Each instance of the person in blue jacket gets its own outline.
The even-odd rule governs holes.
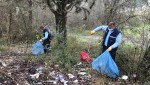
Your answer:
[[[53,37],[50,32],[50,30],[48,26],[49,25],[44,25],[40,26],[40,28],[43,32],[43,36],[45,36],[38,41],[43,42],[44,49],[44,53],[47,53],[51,51],[51,45],[50,44]]]
[[[104,37],[103,35],[103,40],[102,45],[103,49],[102,52],[106,51],[107,50],[108,50],[113,60],[115,61],[116,52],[118,48],[119,44],[120,46],[121,41],[121,37],[122,37],[121,33],[116,27],[116,23],[115,22],[111,22],[107,25],[100,26],[96,28],[92,31],[91,30],[91,35],[95,34],[95,32],[102,30],[106,31],[105,32]]]

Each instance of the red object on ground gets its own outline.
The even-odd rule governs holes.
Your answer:
[[[88,54],[82,51],[80,53],[80,61],[83,62],[87,62],[92,63],[92,59],[90,58]]]

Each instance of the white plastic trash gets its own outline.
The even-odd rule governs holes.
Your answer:
[[[69,79],[71,79],[75,77],[73,74],[68,74]]]
[[[84,72],[78,72],[79,75],[86,75],[88,73]]]
[[[78,82],[77,78],[76,80],[73,81],[76,85]]]
[[[40,73],[37,73],[29,76],[33,79],[38,79],[40,75]]]
[[[128,76],[127,75],[123,75],[121,78],[121,79],[126,80],[128,79]]]

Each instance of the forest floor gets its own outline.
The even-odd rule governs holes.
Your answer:
[[[120,85],[121,82],[112,82],[111,79],[108,78],[104,76],[98,75],[97,74],[99,73],[97,73],[91,69],[90,65],[86,63],[79,63],[75,65],[71,68],[73,69],[72,72],[68,73],[64,71],[66,70],[58,66],[60,65],[55,64],[50,61],[47,62],[39,60],[38,62],[33,62],[28,59],[26,59],[24,58],[28,55],[24,53],[17,53],[7,52],[5,53],[1,53],[0,56],[0,85],[109,85],[107,84],[114,85]],[[106,81],[107,78],[107,83]],[[46,57],[48,57],[47,55]],[[94,73],[96,74],[93,74]]]
[[[52,57],[53,56],[45,55],[41,56],[41,59],[40,57],[36,57],[31,55],[31,49],[32,45],[28,45],[28,49],[26,45],[13,45],[9,47],[8,51],[0,53],[0,85],[131,85],[128,80],[123,80],[120,76],[118,80],[119,81],[114,81],[111,79],[105,76],[103,76],[94,71],[88,63],[78,63],[72,67],[72,72],[68,72],[57,64],[55,64],[56,62],[51,61],[50,57]],[[78,38],[76,39],[80,42],[86,42],[90,45],[89,46],[92,44],[99,43],[99,41],[103,38],[98,35],[91,36],[89,35],[75,35],[72,34],[68,36]],[[131,44],[133,39],[130,40],[126,38],[123,38],[123,41],[126,41],[126,43]],[[49,61],[44,61],[43,59],[42,59],[43,57],[44,59]],[[139,84],[134,84],[137,85]]]
[[[31,49],[32,45],[28,45],[28,49],[26,45],[22,45],[18,44],[20,45],[11,45],[8,49],[7,51],[3,52],[0,53],[0,85],[118,85],[123,84],[128,82],[126,81],[121,79],[121,77],[120,76],[117,82],[116,82],[109,78],[105,76],[100,75],[100,74],[93,70],[92,69],[89,63],[78,63],[73,66],[71,71],[69,72],[64,68],[63,68],[51,60],[52,55],[43,55],[39,57],[31,55]],[[91,37],[82,37],[85,39],[91,39]],[[98,40],[94,41],[97,42],[97,41]]]
[[[118,79],[118,81],[114,81],[110,78],[101,75],[92,69],[89,63],[78,63],[73,66],[71,72],[66,71],[66,69],[61,67],[55,62],[51,61],[51,57],[53,57],[49,55],[45,55],[38,57],[31,55],[30,50],[31,52],[31,46],[30,44],[28,49],[24,48],[27,46],[25,45],[23,46],[13,46],[9,48],[11,50],[4,52],[0,53],[0,85],[130,85],[128,80],[123,80],[121,76]],[[89,39],[89,37],[85,37],[88,39]],[[138,85],[140,84],[135,84]],[[26,51],[27,49],[27,53]]]

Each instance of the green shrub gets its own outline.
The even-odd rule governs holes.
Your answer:
[[[68,38],[67,43],[67,47],[63,49],[64,50],[58,48],[57,45],[56,40],[53,40],[52,47],[53,51],[52,49],[51,55],[51,59],[54,61],[55,61],[62,66],[68,69],[72,68],[72,66],[79,62],[80,62],[80,53],[81,51],[85,51],[85,52],[89,53],[90,57],[92,58],[96,58],[100,53],[100,46],[98,44],[94,44],[90,43],[88,44],[85,40],[85,42],[80,41],[79,38],[69,37]],[[90,44],[90,48],[89,46]]]
[[[0,45],[0,52],[2,52],[7,51],[8,47],[4,45]]]

